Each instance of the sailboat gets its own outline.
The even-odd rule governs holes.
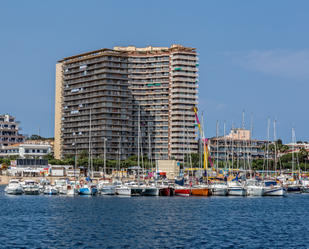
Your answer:
[[[197,115],[198,108],[196,107],[192,107],[191,110],[194,111],[195,115],[195,116],[199,130],[202,135],[203,144],[204,148],[204,170],[207,174],[208,164],[208,160],[209,154],[207,144],[207,139],[205,139],[203,129],[202,131],[201,125],[198,118],[198,113]],[[191,195],[203,196],[207,196],[210,195],[210,190],[208,185],[204,184],[200,185],[196,185],[191,188]]]
[[[91,107],[90,109],[90,118],[89,135],[89,159],[88,164],[91,168],[91,174],[89,174],[88,179],[88,183],[83,186],[79,189],[79,194],[82,195],[94,195],[98,193],[98,190],[96,185],[92,184],[92,182],[91,178],[93,178],[93,171],[92,156],[91,139]]]
[[[302,186],[299,179],[298,180],[294,180],[294,144],[296,141],[294,126],[293,125],[292,132],[292,177],[290,181],[286,181],[288,182],[287,187],[287,192],[289,192],[300,193],[301,191]],[[300,171],[298,157],[298,153],[297,156],[298,170],[298,174],[300,177]]]

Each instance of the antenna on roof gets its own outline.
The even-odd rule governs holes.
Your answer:
[[[38,126],[38,137],[40,137],[40,126]]]

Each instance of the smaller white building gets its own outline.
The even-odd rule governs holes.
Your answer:
[[[51,147],[49,144],[39,144],[23,143],[19,143],[21,144],[16,144],[4,147],[0,149],[0,157],[5,157],[13,155],[17,155],[21,158],[30,158],[28,159],[38,158],[42,159],[44,155],[50,153]]]

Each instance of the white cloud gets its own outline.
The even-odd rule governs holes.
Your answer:
[[[225,53],[225,55],[233,58],[233,63],[238,66],[251,70],[266,74],[287,78],[300,80],[309,79],[309,50],[298,51],[276,50],[269,50],[267,51],[254,51],[247,53]]]

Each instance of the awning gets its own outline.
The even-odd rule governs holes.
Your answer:
[[[161,172],[158,174],[162,175],[166,175],[166,172]]]
[[[40,171],[38,170],[26,169],[24,170],[23,171],[23,172],[36,173],[40,173]]]

